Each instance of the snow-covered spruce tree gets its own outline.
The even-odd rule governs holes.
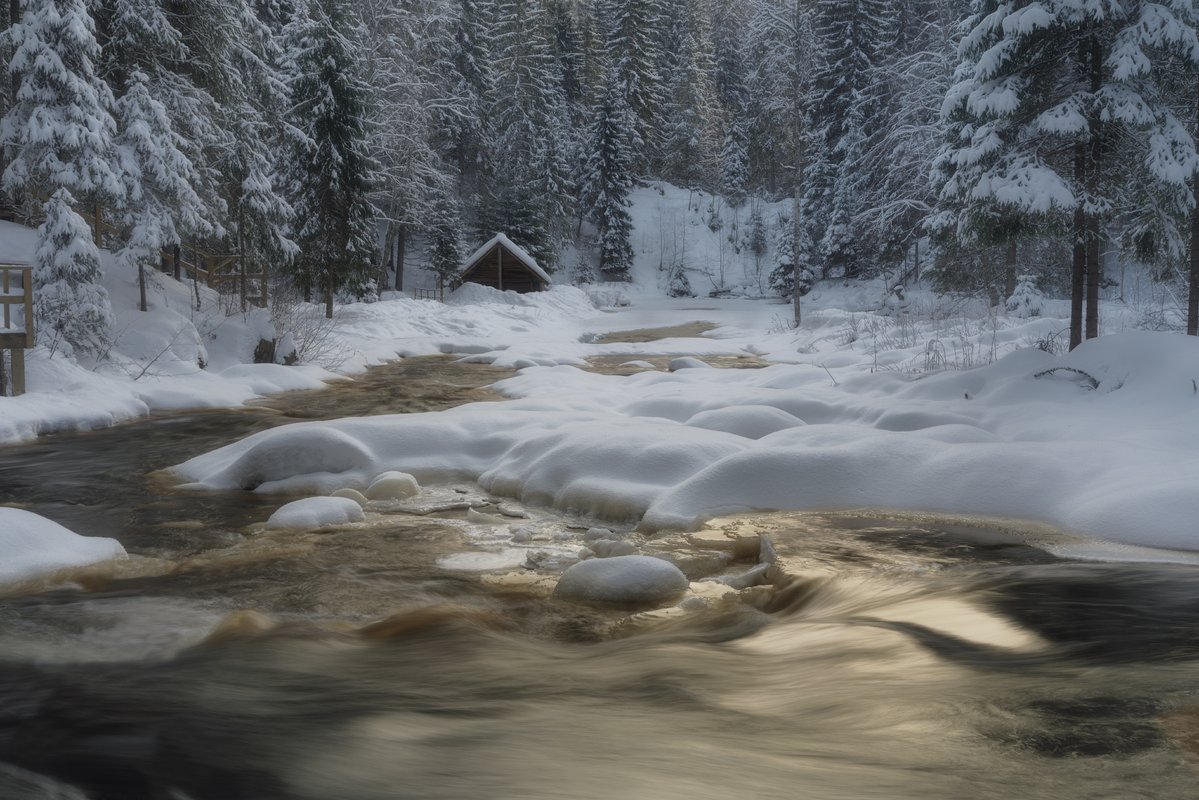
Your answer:
[[[288,118],[295,140],[290,186],[296,215],[296,241],[301,249],[290,271],[293,279],[306,296],[317,290],[325,301],[326,316],[332,318],[334,293],[344,291],[361,298],[374,293],[374,212],[369,199],[378,172],[369,152],[369,88],[359,75],[362,31],[356,16],[342,0],[318,0],[287,26],[286,37],[290,66],[291,111]]]
[[[571,216],[569,170],[565,161],[569,136],[568,120],[561,86],[555,76],[556,67],[550,44],[552,29],[541,5],[533,0],[501,0],[498,6],[494,58],[496,90],[487,119],[493,150],[486,180],[487,188],[477,221],[479,236],[483,240],[502,230],[549,270],[556,268],[560,241],[568,234]]]
[[[1005,308],[1008,313],[1019,318],[1028,318],[1039,317],[1044,311],[1044,305],[1045,299],[1043,293],[1037,288],[1035,275],[1025,274],[1018,277],[1018,282],[1011,296],[1005,301]]]
[[[247,272],[265,271],[266,266],[284,264],[295,254],[295,244],[287,237],[291,211],[275,183],[276,162],[286,150],[281,119],[287,104],[287,90],[278,71],[283,57],[275,37],[288,11],[275,2],[243,0],[193,0],[168,6],[160,0],[97,0],[93,6],[103,38],[102,75],[118,96],[125,93],[131,72],[141,72],[146,91],[164,110],[179,156],[191,163],[190,186],[203,203],[204,215],[187,223],[178,215],[173,218],[177,241],[199,239],[216,248],[240,253]]]
[[[180,229],[191,231],[210,229],[205,218],[207,209],[193,187],[199,182],[194,166],[179,146],[179,136],[172,128],[165,108],[149,92],[147,75],[135,69],[128,77],[125,94],[115,103],[119,132],[115,148],[125,186],[125,198],[120,207],[120,219],[126,236],[116,254],[117,264],[138,273],[141,311],[147,310],[145,267],[158,261],[163,247],[180,243]]]
[[[437,198],[453,192],[453,179],[434,142],[435,117],[431,109],[442,102],[434,68],[437,38],[447,36],[453,24],[436,4],[396,4],[382,0],[357,0],[367,27],[366,72],[376,99],[371,150],[381,169],[372,200],[387,222],[383,263],[394,270],[394,288],[402,292],[409,232],[421,228],[432,213]]]
[[[216,160],[222,174],[221,193],[228,209],[224,224],[227,239],[242,257],[244,271],[261,273],[266,284],[269,271],[287,266],[299,251],[292,237],[293,211],[281,185],[280,171],[291,148],[284,121],[289,101],[289,89],[283,72],[284,56],[280,37],[272,25],[276,15],[275,3],[266,0],[251,4],[245,0],[236,0],[235,5],[241,36],[232,54],[232,60],[242,80],[222,118],[233,135]],[[261,297],[266,297],[266,285],[260,287]]]
[[[865,245],[859,223],[868,175],[864,174],[863,156],[870,133],[882,125],[885,108],[876,67],[894,31],[894,0],[817,0],[815,26],[818,61],[814,77],[808,138],[804,205],[807,210],[804,221],[815,247],[821,275],[859,276],[867,272],[872,261],[870,249]]]
[[[461,233],[462,225],[459,205],[455,199],[447,196],[438,199],[433,207],[432,217],[428,225],[429,232],[428,257],[429,268],[436,274],[439,288],[444,288],[458,273],[462,266]]]
[[[1194,64],[1199,57],[1199,42],[1190,18],[1190,2],[1157,3],[1134,0],[1116,5],[1069,0],[1007,3],[975,0],[960,49],[962,62],[943,108],[951,124],[951,141],[936,163],[943,180],[941,196],[945,211],[935,222],[943,227],[953,225],[963,238],[978,237],[999,225],[1015,229],[1050,226],[1067,231],[1072,248],[1071,347],[1078,346],[1085,331],[1087,339],[1098,335],[1098,294],[1101,280],[1100,243],[1131,201],[1183,184],[1194,169],[1194,145],[1160,95],[1161,71],[1155,67],[1168,53]]]
[[[81,355],[99,353],[109,337],[111,313],[107,294],[100,285],[99,254],[86,224],[71,207],[75,201],[94,203],[120,199],[123,189],[112,163],[115,123],[110,112],[114,101],[105,84],[96,76],[95,63],[99,53],[92,20],[82,0],[39,0],[26,6],[22,21],[8,30],[15,49],[9,69],[16,87],[14,102],[0,123],[0,135],[6,146],[8,161],[2,184],[8,192],[52,197],[46,206],[47,223],[39,228],[34,275],[41,329]]]
[[[491,4],[473,0],[453,0],[447,26],[433,29],[437,36],[431,39],[435,72],[442,77],[442,101],[434,106],[436,143],[442,155],[456,167],[462,194],[476,199],[482,190],[483,173],[492,160],[491,131],[487,124],[487,113],[494,101],[495,86],[491,60],[495,45],[492,34]]]
[[[720,184],[720,151],[722,142],[721,113],[712,78],[712,64],[703,23],[692,10],[673,19],[671,31],[671,57],[665,99],[661,113],[662,127],[656,138],[658,149],[657,168],[662,176],[691,190],[717,190]]]
[[[60,350],[69,356],[96,356],[107,347],[113,322],[111,305],[107,291],[100,283],[99,250],[94,246],[88,225],[73,209],[74,199],[66,188],[58,188],[45,203],[45,221],[39,226],[33,266],[33,280],[35,287],[35,314],[38,321],[38,335],[53,351]]]
[[[625,98],[625,93],[617,80],[611,80],[597,110],[591,138],[590,154],[584,185],[584,195],[589,201],[599,234],[599,272],[607,280],[629,281],[634,255],[631,240],[632,219],[628,211],[630,190],[634,184],[633,167],[638,140],[635,116]]]
[[[797,269],[795,259],[794,235],[795,227],[792,220],[785,218],[779,219],[780,229],[775,245],[772,270],[768,278],[770,288],[784,298],[792,298],[797,294],[802,297],[810,291],[815,279],[810,269],[801,266]],[[795,284],[797,274],[799,278],[798,293]]]
[[[792,324],[797,327],[801,324],[801,300],[804,285],[810,281],[813,248],[808,233],[815,227],[807,222],[811,210],[806,207],[810,167],[820,138],[809,135],[813,90],[810,76],[816,73],[817,51],[811,4],[802,0],[753,0],[755,7],[749,21],[751,47],[755,62],[752,81],[762,90],[751,94],[751,102],[762,130],[768,132],[765,153],[778,153],[764,165],[767,173],[787,186],[792,197],[791,240],[799,243],[792,253]],[[786,169],[780,177],[776,165],[786,163]],[[771,100],[757,99],[766,94]]]
[[[657,48],[661,39],[660,30],[665,21],[661,0],[603,0],[599,8],[605,30],[605,57],[608,67],[605,71],[608,80],[616,82],[625,94],[625,100],[635,116],[637,137],[651,150],[660,126],[659,121],[664,92],[658,67],[660,60]],[[645,163],[637,163],[640,169]]]
[[[867,175],[858,226],[881,266],[902,267],[918,275],[921,257],[928,252],[920,243],[926,234],[924,223],[935,205],[935,189],[928,177],[931,163],[945,140],[945,127],[939,113],[957,64],[956,43],[953,32],[959,21],[956,4],[940,0],[908,0],[903,9],[896,46],[887,49],[875,67],[875,82],[884,88],[886,112],[880,125],[868,134],[862,160],[863,175]],[[1010,294],[1014,284],[1007,287],[1004,296]]]
[[[735,208],[739,208],[747,200],[747,188],[749,180],[748,167],[748,124],[741,106],[731,109],[726,121],[723,145],[720,152],[721,172],[721,187],[726,200]]]

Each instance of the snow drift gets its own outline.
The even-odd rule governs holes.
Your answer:
[[[591,374],[566,366],[528,369],[497,386],[516,401],[475,404],[443,412],[300,424],[264,432],[179,465],[178,475],[208,488],[326,492],[345,486],[362,487],[384,470],[403,470],[423,481],[470,477],[492,492],[616,520],[640,519],[646,529],[693,529],[705,518],[737,511],[872,506],[1033,519],[1121,542],[1199,550],[1199,397],[1192,382],[1199,373],[1199,341],[1174,335],[1135,333],[1094,339],[1060,360],[1037,350],[1018,351],[988,367],[909,380],[894,373],[856,374],[831,385],[825,370],[809,365],[778,365],[758,370],[696,369],[619,377]]]

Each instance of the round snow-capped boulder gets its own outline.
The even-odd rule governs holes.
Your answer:
[[[685,424],[689,426],[728,433],[750,439],[756,440],[781,430],[805,425],[802,420],[778,408],[762,405],[742,405],[699,412],[688,419]]]
[[[684,369],[699,368],[711,368],[711,365],[697,358],[684,356],[672,359],[668,364],[668,370],[672,372]]]
[[[584,541],[593,541],[599,539],[614,539],[619,538],[610,529],[601,527],[592,527],[585,532],[583,537]]]
[[[333,492],[330,496],[337,498],[345,498],[353,500],[361,506],[365,506],[368,500],[361,492],[355,489],[346,487]]]
[[[388,471],[377,476],[367,489],[364,495],[370,500],[403,500],[417,495],[420,490],[420,486],[414,477],[407,473],[395,471]]]
[[[352,499],[343,497],[312,497],[288,503],[277,510],[268,520],[266,525],[267,529],[313,529],[362,521],[365,517],[362,507]]]
[[[125,556],[126,552],[119,542],[110,538],[82,536],[44,517],[24,510],[0,507],[0,584],[22,581],[68,568],[79,567]]]
[[[607,558],[595,558],[579,562],[566,570],[555,588],[554,595],[559,598],[594,603],[624,605],[644,605],[670,601],[685,592],[689,585],[687,577],[675,566],[663,560],[648,556],[626,555]]]
[[[587,547],[592,550],[596,557],[603,558],[610,558],[614,557],[632,555],[637,553],[637,548],[633,543],[621,540],[605,539],[592,540]]]

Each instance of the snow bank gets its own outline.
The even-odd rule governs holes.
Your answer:
[[[27,580],[63,569],[83,566],[102,561],[125,556],[125,549],[115,539],[81,536],[52,521],[31,512],[13,508],[0,507],[0,585]]]
[[[1199,341],[1167,334],[1136,333],[1094,339],[1062,359],[1034,350],[1021,351],[979,370],[944,373],[913,381],[893,373],[856,374],[832,386],[825,371],[809,365],[778,365],[758,370],[697,369],[616,377],[559,367],[526,370],[498,387],[518,399],[503,404],[475,404],[444,412],[300,424],[261,433],[178,466],[179,474],[206,487],[318,491],[367,480],[387,469],[408,471],[423,481],[470,476],[491,492],[616,520],[641,519],[646,528],[694,529],[704,518],[746,510],[876,506],[1033,519],[1122,542],[1199,550],[1199,402],[1191,381],[1199,374]]]

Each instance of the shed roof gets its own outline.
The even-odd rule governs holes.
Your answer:
[[[493,238],[478,248],[466,261],[461,275],[465,276],[488,251],[498,244],[514,256],[525,266],[548,284],[552,284],[552,280],[547,272],[539,266],[535,259],[522,248],[502,233],[497,233]]]

